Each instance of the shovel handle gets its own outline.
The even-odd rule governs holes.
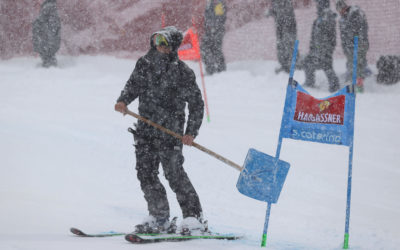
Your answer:
[[[156,123],[137,114],[129,110],[128,109],[125,113],[134,117],[158,129],[172,136],[181,140],[182,139],[182,135],[176,133]],[[197,143],[193,142],[192,146],[193,146],[202,151],[214,157],[219,160],[236,169],[240,171],[244,168],[226,158],[216,153]]]

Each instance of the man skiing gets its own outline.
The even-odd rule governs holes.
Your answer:
[[[57,65],[57,61],[55,55],[60,47],[61,39],[60,34],[61,26],[61,22],[57,10],[57,5],[56,0],[45,0],[41,5],[39,17],[33,22],[32,27],[32,32],[33,48],[35,52],[39,53],[42,60],[42,66],[47,68],[48,67]]]
[[[316,0],[317,6],[317,19],[313,22],[309,53],[302,63],[303,68],[305,71],[306,80],[304,85],[310,87],[314,87],[315,83],[315,70],[321,69],[324,71],[328,79],[330,92],[336,92],[339,88],[339,80],[333,68],[333,55],[336,45],[336,15],[330,8],[330,0]]]
[[[211,75],[215,73],[221,72],[226,70],[226,65],[222,47],[225,33],[226,9],[225,2],[222,0],[208,0],[205,12],[205,17],[204,26],[205,32],[202,38],[201,43],[201,54],[206,68],[206,72]]]
[[[204,105],[200,91],[197,85],[194,72],[183,62],[179,60],[177,52],[183,38],[183,34],[172,25],[152,34],[150,41],[150,50],[137,61],[135,68],[120,95],[115,106],[115,110],[124,114],[127,110],[127,105],[138,98],[139,102],[138,110],[140,115],[154,122],[183,136],[182,140],[177,139],[139,120],[134,135],[136,151],[136,165],[137,175],[148,206],[149,216],[148,220],[136,226],[134,233],[144,233],[175,232],[174,222],[169,221],[170,211],[165,188],[161,183],[158,176],[159,163],[163,168],[164,174],[171,188],[175,193],[184,218],[181,228],[184,232],[195,230],[206,231],[207,227],[202,218],[202,208],[198,196],[183,167],[184,158],[182,154],[183,144],[190,146],[197,135],[202,122]],[[186,102],[189,110],[187,125],[184,132]]]
[[[371,73],[368,67],[366,55],[369,48],[368,31],[368,25],[365,13],[357,6],[350,6],[346,4],[344,0],[337,0],[336,4],[336,8],[341,17],[339,21],[339,25],[341,36],[342,48],[345,55],[347,59],[346,66],[347,69],[345,81],[350,81],[352,76],[353,66],[354,37],[357,36],[358,38],[358,54],[357,77],[357,86],[360,91],[364,90],[363,89],[363,79]]]

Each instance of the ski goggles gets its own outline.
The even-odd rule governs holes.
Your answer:
[[[154,42],[156,46],[169,46],[167,39],[161,34],[157,34],[156,33]]]

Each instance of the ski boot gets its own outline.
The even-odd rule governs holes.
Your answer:
[[[151,234],[172,233],[176,233],[177,228],[176,223],[177,217],[174,217],[170,222],[168,219],[158,220],[151,216],[144,222],[135,226],[135,231],[134,229],[133,234]]]
[[[203,221],[203,219],[198,219],[194,217],[187,217],[185,218],[184,218],[179,228],[180,233],[183,235],[205,235],[210,234],[210,232],[208,228],[208,223],[207,221]]]

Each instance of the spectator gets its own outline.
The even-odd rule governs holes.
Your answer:
[[[280,64],[280,68],[276,69],[276,73],[279,73],[281,71],[290,72],[292,54],[297,35],[296,21],[295,16],[292,0],[272,0],[272,5],[271,9],[267,12],[266,16],[268,17],[272,16],[275,20],[276,31],[277,47],[277,54],[278,60]]]
[[[310,87],[314,87],[315,83],[315,70],[321,69],[324,71],[328,79],[330,92],[336,92],[339,88],[339,80],[333,68],[333,55],[336,45],[336,15],[330,8],[330,0],[315,0],[317,4],[317,18],[313,23],[312,30],[309,53],[305,58],[302,64],[303,68],[305,71],[306,80],[304,85]]]
[[[400,55],[381,55],[376,65],[378,70],[377,81],[378,83],[390,85],[390,84],[394,84],[400,81]]]
[[[59,16],[57,10],[57,5],[56,0],[45,0],[42,4],[40,10],[39,16],[33,23],[32,27],[33,43],[33,47],[35,52],[39,53],[42,60],[42,66],[47,68],[48,67],[57,65],[57,61],[55,55],[60,47],[61,38],[60,36],[61,24]]]
[[[344,0],[337,0],[336,5],[336,9],[341,17],[339,21],[340,34],[341,38],[342,48],[347,60],[346,65],[347,70],[345,79],[346,83],[352,79],[353,63],[354,37],[357,36],[358,38],[358,54],[357,77],[357,83],[360,90],[362,91],[363,87],[363,79],[372,73],[369,69],[366,56],[369,48],[368,31],[368,25],[365,13],[357,6],[350,6],[346,4]]]
[[[206,72],[211,75],[215,73],[221,72],[226,70],[225,60],[222,48],[224,35],[225,35],[226,7],[224,0],[208,0],[207,5],[205,11],[205,22],[204,26],[205,32],[202,38],[201,43],[201,54],[206,68]]]

